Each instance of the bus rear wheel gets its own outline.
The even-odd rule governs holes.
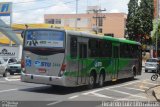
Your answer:
[[[98,83],[99,87],[103,87],[104,85],[104,74],[102,72],[99,77],[99,79]]]
[[[90,89],[94,88],[96,83],[96,78],[94,74],[92,72],[90,76],[89,75],[89,79],[88,88]]]

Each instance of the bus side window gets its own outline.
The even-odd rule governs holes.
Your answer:
[[[98,42],[100,42],[96,39],[89,39],[89,48],[90,50],[89,57],[99,57],[99,50],[98,47],[99,49]]]
[[[100,40],[99,44],[99,48],[100,54],[99,52],[99,57],[111,57],[112,55],[112,43],[108,41],[104,40]]]
[[[70,50],[71,58],[76,58],[77,56],[77,37],[71,37],[70,42]]]

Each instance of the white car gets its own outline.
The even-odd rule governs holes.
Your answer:
[[[6,68],[7,70],[7,65],[5,61],[3,60],[5,59],[0,59],[0,75],[4,75],[2,76],[5,77],[7,76],[7,71]]]
[[[153,72],[156,72],[157,68],[158,70],[159,65],[158,61],[159,63],[159,59],[155,58],[151,58],[147,60],[145,64],[145,72],[148,72],[149,70]]]
[[[8,66],[12,65],[18,62],[17,61],[15,58],[3,58],[5,59],[0,58],[0,74],[4,76],[2,77],[6,77],[7,75],[8,70]]]
[[[13,58],[4,58],[4,60],[7,65],[11,65],[17,63],[17,59]]]

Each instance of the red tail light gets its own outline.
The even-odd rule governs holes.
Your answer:
[[[24,60],[23,58],[21,61],[21,68],[22,68],[26,67],[23,65],[25,65]]]
[[[65,71],[66,67],[66,64],[62,64],[61,69],[61,71]]]

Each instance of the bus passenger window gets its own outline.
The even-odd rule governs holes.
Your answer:
[[[89,57],[99,57],[99,51],[98,40],[94,39],[90,39],[89,42],[89,46],[90,52]]]
[[[77,56],[77,38],[75,37],[71,37],[70,46],[70,50],[71,58],[76,58]]]

